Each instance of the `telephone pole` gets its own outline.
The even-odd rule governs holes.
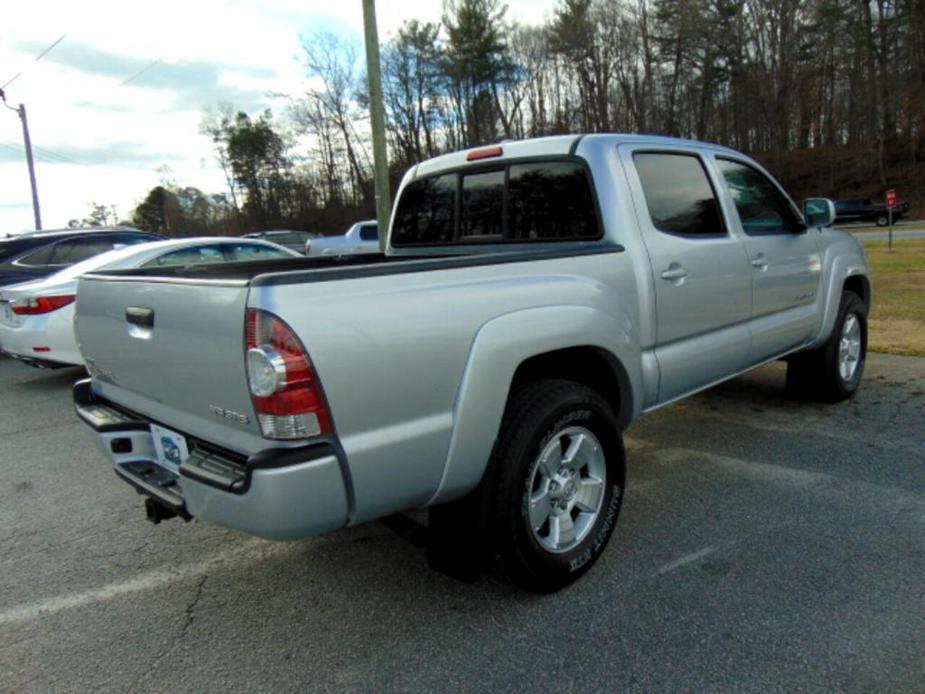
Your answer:
[[[370,109],[375,175],[375,196],[380,250],[384,251],[386,246],[386,237],[390,216],[390,198],[388,174],[388,163],[385,136],[385,122],[380,70],[379,47],[374,0],[362,0],[363,8],[368,79],[369,85]]]
[[[18,108],[7,105],[5,94],[0,88],[0,99],[7,108],[16,112],[20,119],[22,124],[24,147],[26,155],[28,169],[31,188],[35,229],[42,230],[40,209],[38,197],[30,135],[29,134],[27,117],[25,105],[21,103]]]

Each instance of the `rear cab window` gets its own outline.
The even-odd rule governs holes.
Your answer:
[[[421,178],[406,185],[398,202],[390,241],[395,248],[431,245],[595,240],[602,237],[602,230],[589,172],[581,161],[570,159],[517,161],[508,164],[500,163],[482,168],[473,168]]]

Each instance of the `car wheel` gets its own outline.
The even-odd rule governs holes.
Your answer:
[[[876,216],[875,221],[876,225],[881,227],[889,225],[889,215],[885,213],[881,213]]]
[[[567,586],[586,572],[601,555],[614,529],[621,505],[625,480],[625,462],[621,433],[612,409],[598,393],[579,383],[557,380],[539,380],[517,387],[512,394],[490,464],[492,479],[487,538],[497,567],[514,583],[537,592],[551,592]]]
[[[842,293],[838,314],[832,334],[823,346],[815,350],[795,355],[788,360],[787,379],[787,389],[793,395],[829,401],[840,401],[851,397],[859,386],[866,361],[867,341],[867,307],[858,295],[849,290]]]

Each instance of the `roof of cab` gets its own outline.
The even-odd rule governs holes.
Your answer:
[[[506,140],[446,154],[419,163],[412,174],[414,178],[461,167],[471,164],[487,164],[493,159],[503,159],[539,156],[562,156],[574,153],[580,144],[587,145],[592,143],[604,145],[636,144],[658,146],[672,146],[683,145],[720,151],[732,154],[738,154],[734,150],[712,143],[673,137],[639,134],[589,134],[585,135],[563,135],[517,140]],[[472,152],[492,147],[501,147],[502,154],[496,157],[481,159],[475,162],[467,162],[467,156]]]

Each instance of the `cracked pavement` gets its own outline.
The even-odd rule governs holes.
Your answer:
[[[78,370],[40,371],[0,358],[0,692],[93,691],[419,691],[534,690],[921,691],[925,673],[925,359],[870,355],[863,387],[854,400],[834,406],[792,401],[783,394],[783,364],[774,364],[644,417],[627,432],[628,486],[625,504],[610,547],[586,578],[559,594],[541,597],[520,593],[488,575],[468,586],[428,570],[423,551],[375,523],[292,543],[272,543],[192,522],[146,523],[140,497],[113,475],[71,410],[70,384],[81,375]]]

